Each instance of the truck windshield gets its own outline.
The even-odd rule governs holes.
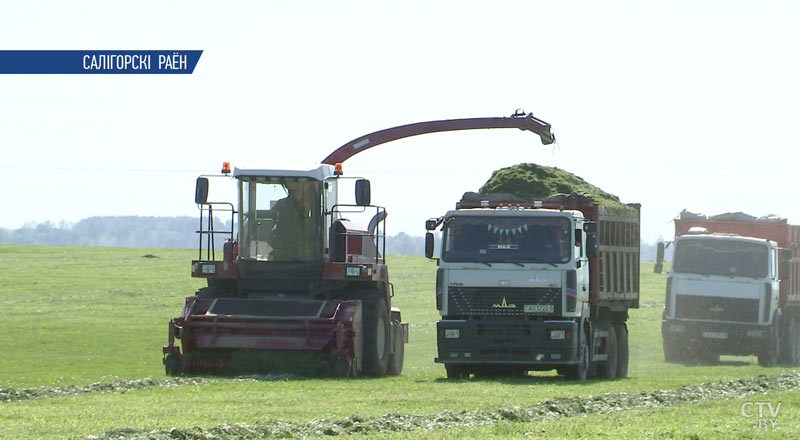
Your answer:
[[[504,262],[565,263],[571,260],[571,221],[563,217],[504,217],[494,216],[488,217],[464,216],[449,218],[443,231],[443,246],[442,259],[446,261],[485,262]]]
[[[284,262],[301,261],[313,261],[321,258],[321,186],[321,182],[311,179],[279,177],[251,177],[241,179],[240,202],[240,256],[255,260]]]
[[[681,273],[690,273],[708,275],[719,275],[758,278],[766,277],[768,266],[768,249],[765,244],[719,238],[721,239],[682,239],[677,242],[673,265],[673,271]]]

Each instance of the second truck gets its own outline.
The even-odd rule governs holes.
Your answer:
[[[639,307],[639,265],[640,205],[632,204],[616,209],[601,207],[589,196],[578,193],[554,195],[543,200],[523,200],[508,195],[467,193],[452,211],[426,222],[426,256],[432,259],[434,251],[433,231],[441,226],[441,241],[436,280],[436,306],[441,316],[437,324],[438,355],[434,361],[444,364],[448,378],[460,378],[470,375],[521,375],[533,370],[555,370],[571,379],[582,380],[592,376],[610,378],[627,376],[629,358],[627,321],[629,309]]]
[[[740,213],[729,213],[711,217],[685,212],[675,220],[674,254],[671,270],[667,278],[665,302],[662,323],[663,349],[666,362],[717,362],[721,355],[756,355],[760,365],[769,366],[778,362],[795,365],[800,364],[800,260],[792,257],[800,249],[800,226],[790,225],[786,220],[769,216],[759,219]]]

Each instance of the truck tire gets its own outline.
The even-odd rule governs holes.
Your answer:
[[[681,363],[686,362],[688,357],[688,353],[686,347],[680,344],[676,341],[671,338],[666,338],[666,336],[663,340],[663,346],[664,358],[665,362],[674,363]]]
[[[776,314],[772,325],[769,332],[769,339],[758,354],[758,362],[760,366],[767,367],[776,365],[779,357],[779,349],[780,345],[779,341],[780,331],[780,315]]]
[[[390,347],[390,326],[389,311],[382,293],[376,289],[367,292],[361,297],[363,306],[362,318],[364,335],[363,340],[363,370],[365,374],[377,377],[382,377],[386,375],[389,363]]]
[[[464,366],[458,364],[446,363],[445,362],[445,366],[447,379],[458,379],[465,378],[468,374],[466,371]]]
[[[564,370],[565,376],[568,380],[573,380],[583,382],[587,380],[589,369],[589,353],[588,346],[585,341],[581,343],[579,350],[579,363],[576,365],[570,365]]]
[[[404,358],[404,353],[403,330],[399,323],[396,325],[390,326],[393,332],[391,339],[395,349],[395,353],[390,353],[387,374],[391,376],[397,376],[402,373]]]
[[[788,316],[783,319],[782,334],[780,340],[781,346],[779,352],[780,357],[779,362],[783,364],[794,365],[800,364],[800,325],[798,325],[797,318],[792,316]]]
[[[800,323],[796,317],[790,317],[790,323],[788,332],[787,343],[788,360],[791,365],[800,365]]]
[[[607,360],[602,364],[602,368],[598,375],[600,377],[608,379],[612,379],[616,377],[617,373],[618,357],[617,340],[613,325],[607,321],[602,324],[602,329],[608,332],[606,343],[606,348]]]
[[[623,321],[619,323],[614,323],[614,328],[617,340],[617,370],[616,377],[622,378],[626,378],[628,374],[629,356],[628,334],[626,325]]]

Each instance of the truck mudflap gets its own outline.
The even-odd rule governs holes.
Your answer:
[[[335,374],[345,376],[357,375],[361,371],[362,347],[361,315],[362,311],[361,300],[256,299],[228,298],[207,298],[187,297],[180,317],[172,319],[169,324],[168,344],[163,347],[164,361],[168,373],[191,372],[224,372],[231,369],[242,370],[242,365],[231,365],[245,352],[255,353],[263,358],[263,352],[274,352],[277,359],[284,360],[303,352],[321,355],[322,360],[327,361]],[[176,343],[176,339],[180,340],[180,347]]]
[[[489,321],[477,320],[441,320],[437,322],[438,355],[435,359],[436,363],[473,364],[512,364],[520,366],[541,367],[548,366],[571,365],[579,363],[578,350],[578,322],[566,320],[515,320],[510,319]]]
[[[679,348],[681,352],[694,353],[699,353],[711,351],[716,354],[744,355],[757,354],[764,346],[769,339],[773,337],[771,326],[750,324],[707,322],[672,319],[662,319],[662,337],[665,345]]]

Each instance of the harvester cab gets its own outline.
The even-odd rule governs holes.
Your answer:
[[[233,203],[207,201],[210,184],[209,176],[198,177],[195,196],[201,211],[199,256],[192,263],[192,276],[206,279],[209,284],[187,299],[182,315],[171,321],[169,344],[164,348],[166,369],[170,375],[185,371],[245,371],[281,368],[286,358],[299,352],[318,354],[313,373],[326,370],[341,376],[357,375],[363,371],[371,375],[399,374],[402,368],[403,344],[407,339],[407,325],[402,323],[399,310],[389,308],[392,292],[384,259],[386,210],[371,203],[369,180],[343,176],[340,165],[323,164],[279,169],[255,166],[234,167],[232,175],[238,188],[238,210]],[[214,212],[231,212],[231,229],[222,230],[214,224]],[[226,235],[221,258],[216,255],[216,235]],[[349,203],[339,192],[347,188],[354,188],[355,195]],[[175,344],[176,338],[181,340],[182,348]],[[272,356],[263,356],[265,351],[271,351]]]
[[[391,303],[393,292],[385,262],[385,208],[371,204],[370,181],[343,176],[341,163],[362,151],[394,140],[433,132],[496,128],[514,128],[538,134],[545,145],[555,142],[548,123],[519,111],[510,117],[458,119],[422,122],[377,131],[355,139],[336,149],[318,165],[278,168],[253,166],[232,168],[225,162],[221,175],[237,184],[238,203],[209,201],[210,176],[198,177],[195,198],[201,213],[198,258],[192,262],[192,276],[206,279],[208,285],[186,299],[180,316],[170,321],[168,343],[163,349],[165,370],[172,375],[184,372],[228,372],[296,369],[300,365],[313,367],[312,374],[329,373],[340,376],[401,374],[405,344],[408,340],[408,326]],[[230,214],[230,228],[215,227],[215,213]],[[348,188],[354,189],[354,201],[345,201]],[[223,240],[221,257],[217,256],[217,242]]]

